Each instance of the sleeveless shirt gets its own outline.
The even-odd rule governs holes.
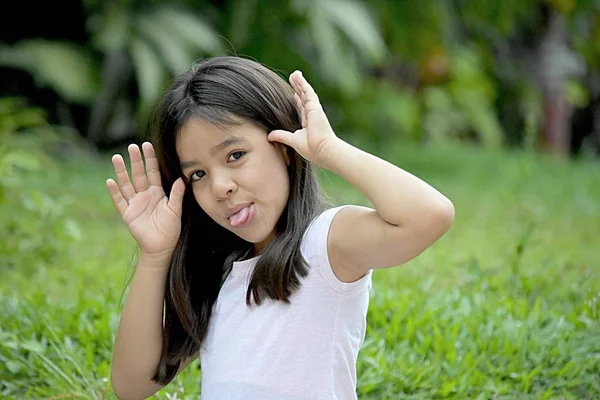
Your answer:
[[[372,284],[372,270],[356,282],[342,283],[333,273],[328,257],[327,238],[332,220],[343,205],[326,210],[314,219],[304,234],[301,244],[301,252],[310,267],[308,277],[300,277],[301,287],[290,298],[290,304],[265,298],[260,306],[247,306],[245,301],[250,275],[258,257],[235,262],[219,293],[200,354],[201,372],[201,400],[356,400],[356,360],[365,336],[369,294]]]

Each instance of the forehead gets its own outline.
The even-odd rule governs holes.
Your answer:
[[[237,131],[238,129],[234,126],[221,127],[207,122],[198,118],[189,118],[181,127],[177,136],[177,148],[185,148],[185,145],[191,142],[208,145],[217,143],[232,135],[232,131]]]
[[[197,118],[191,118],[182,126],[177,136],[176,149],[179,156],[180,160],[197,159],[204,159],[215,155],[215,147],[226,141],[230,143],[239,142],[234,144],[252,143],[255,144],[261,140],[267,141],[265,132],[251,123],[245,122],[240,124],[224,126],[218,126]]]

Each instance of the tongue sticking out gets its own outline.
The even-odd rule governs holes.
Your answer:
[[[250,206],[247,206],[229,218],[231,225],[235,227],[240,225],[246,222],[248,218],[249,214],[249,210]]]

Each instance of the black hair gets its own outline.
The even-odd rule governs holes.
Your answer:
[[[161,100],[156,114],[154,138],[164,191],[169,194],[174,181],[183,176],[176,148],[179,129],[191,118],[198,118],[219,126],[225,126],[248,122],[265,130],[265,135],[276,128],[293,132],[301,127],[301,117],[294,101],[293,90],[286,81],[270,69],[255,61],[235,56],[224,56],[204,60],[194,64],[188,72],[176,78]],[[181,234],[172,258],[165,289],[165,316],[162,354],[153,380],[164,385],[173,379],[182,361],[198,353],[205,337],[213,308],[223,282],[234,261],[239,260],[251,250],[252,244],[217,224],[204,212],[195,199],[190,186],[186,185],[183,203]],[[300,278],[308,275],[308,266],[300,252],[300,243],[307,226],[327,205],[319,186],[315,167],[291,148],[285,147],[289,160],[288,173],[290,185],[287,205],[275,227],[276,236],[263,250],[254,268],[247,291],[246,302],[251,307],[251,296],[258,306],[264,297],[289,303],[289,298],[301,285]]]

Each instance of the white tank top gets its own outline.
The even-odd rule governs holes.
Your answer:
[[[245,302],[250,273],[259,256],[235,263],[220,292],[212,314],[203,348],[200,352],[201,372],[201,400],[208,400],[347,400],[356,399],[356,363],[359,350],[364,341],[372,270],[356,282],[344,283],[337,279],[330,267],[327,250],[327,237],[332,219],[342,205],[325,211],[313,221],[305,233],[300,250],[311,268],[308,276],[301,279],[302,287],[290,297],[290,305],[265,298],[260,306],[248,307]]]

